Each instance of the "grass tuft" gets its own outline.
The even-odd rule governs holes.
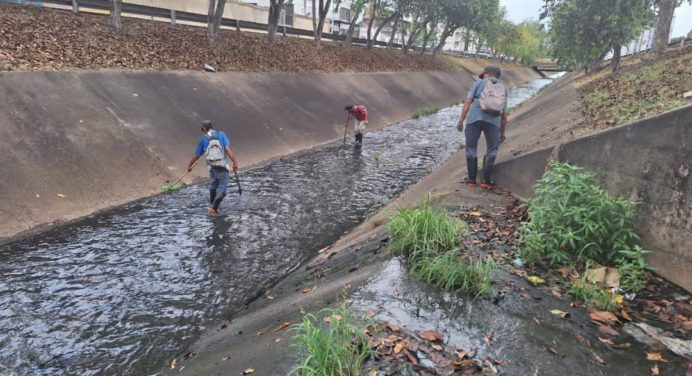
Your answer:
[[[431,208],[429,198],[417,207],[408,209],[400,209],[392,218],[389,223],[390,239],[389,251],[393,254],[403,256],[407,267],[412,276],[426,283],[431,284],[448,291],[465,293],[481,297],[491,296],[493,292],[491,286],[492,281],[491,277],[496,267],[492,259],[486,260],[471,261],[468,256],[460,251],[460,242],[461,236],[468,236],[468,230],[464,223],[442,211]]]
[[[305,351],[306,357],[291,371],[291,375],[314,376],[358,376],[361,366],[370,353],[363,330],[365,326],[344,307],[337,309],[326,309],[321,311],[316,315],[303,313],[303,321],[292,329],[297,333],[295,337],[296,345]]]
[[[416,119],[424,116],[428,116],[436,113],[440,110],[439,109],[438,107],[425,107],[427,108],[423,108],[416,110],[412,116],[412,118]]]

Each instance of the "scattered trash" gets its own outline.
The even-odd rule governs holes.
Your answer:
[[[203,69],[204,67],[204,71],[209,72],[216,72],[216,70],[215,68],[208,64],[204,64]]]
[[[524,266],[524,262],[519,256],[512,261],[513,266],[520,267],[520,268]]]
[[[535,276],[529,276],[527,279],[528,281],[534,285],[543,284],[545,283],[545,280],[539,277]]]
[[[654,340],[652,341],[641,341],[641,335],[635,335],[631,329],[632,325],[628,325],[625,329],[628,333],[634,336],[636,340],[646,343],[652,343],[656,341],[660,342],[662,344],[672,352],[682,357],[688,358],[692,358],[692,340],[683,340],[676,338],[666,336],[662,330],[645,323],[634,323],[633,326],[637,328],[647,336]]]
[[[67,197],[63,194],[59,193],[56,195],[61,198],[65,198]]]
[[[243,375],[253,374],[255,373],[255,369],[253,368],[248,368],[243,371]]]
[[[618,269],[614,268],[601,267],[599,268],[587,269],[584,274],[586,279],[596,284],[598,284],[607,288],[619,288],[620,277]]]

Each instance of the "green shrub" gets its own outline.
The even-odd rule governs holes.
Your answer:
[[[438,107],[425,107],[427,108],[423,108],[416,110],[412,116],[412,118],[416,119],[423,116],[428,116],[436,113],[440,110],[439,109]]]
[[[426,283],[431,284],[448,291],[455,292],[461,292],[480,297],[491,297],[493,293],[491,285],[492,281],[492,275],[496,268],[495,262],[490,257],[486,261],[480,260],[475,262],[464,260],[461,253],[457,250],[450,250],[441,255],[434,257],[423,257],[419,259],[410,260],[409,270],[414,277]]]
[[[358,376],[361,366],[370,353],[364,333],[364,325],[357,320],[344,306],[336,310],[328,309],[320,311],[317,316],[303,313],[303,321],[292,329],[297,332],[295,338],[296,344],[304,350],[307,355],[298,366],[293,369],[291,373],[306,376]]]
[[[529,220],[520,230],[520,238],[523,244],[522,254],[528,263],[535,263],[545,259],[555,265],[566,264],[576,262],[582,265],[586,263],[623,266],[631,262],[638,265],[644,258],[636,259],[637,249],[635,244],[639,239],[634,229],[633,221],[635,217],[637,204],[628,200],[612,196],[599,186],[594,174],[577,167],[563,163],[552,163],[546,173],[536,184],[535,197],[527,201]],[[638,269],[631,265],[624,271],[623,276],[629,288],[643,286],[643,268]]]
[[[653,269],[644,261],[644,255],[650,252],[644,250],[636,244],[631,250],[627,250],[621,251],[621,256],[617,263],[620,275],[620,287],[626,291],[636,292],[646,287],[645,271]]]
[[[457,218],[452,217],[440,210],[433,209],[428,198],[415,208],[399,209],[389,222],[390,239],[389,250],[392,254],[415,258],[425,256],[439,255],[449,250],[458,249],[461,235],[467,232],[465,225]]]

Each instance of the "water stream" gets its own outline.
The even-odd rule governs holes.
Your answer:
[[[241,172],[243,195],[239,197],[232,189],[221,207],[221,214],[213,218],[206,213],[207,185],[189,186],[178,192],[149,198],[1,247],[0,257],[0,374],[35,375],[72,374],[148,374],[196,340],[205,329],[229,317],[261,292],[348,231],[409,187],[458,150],[462,138],[454,126],[460,110],[457,105],[423,118],[409,120],[383,130],[366,133],[363,149],[339,142]],[[552,79],[542,79],[510,91],[510,101],[515,105],[531,97]]]

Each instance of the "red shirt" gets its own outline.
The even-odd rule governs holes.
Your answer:
[[[365,106],[359,105],[357,105],[352,107],[351,114],[359,121],[367,121],[367,110]]]

